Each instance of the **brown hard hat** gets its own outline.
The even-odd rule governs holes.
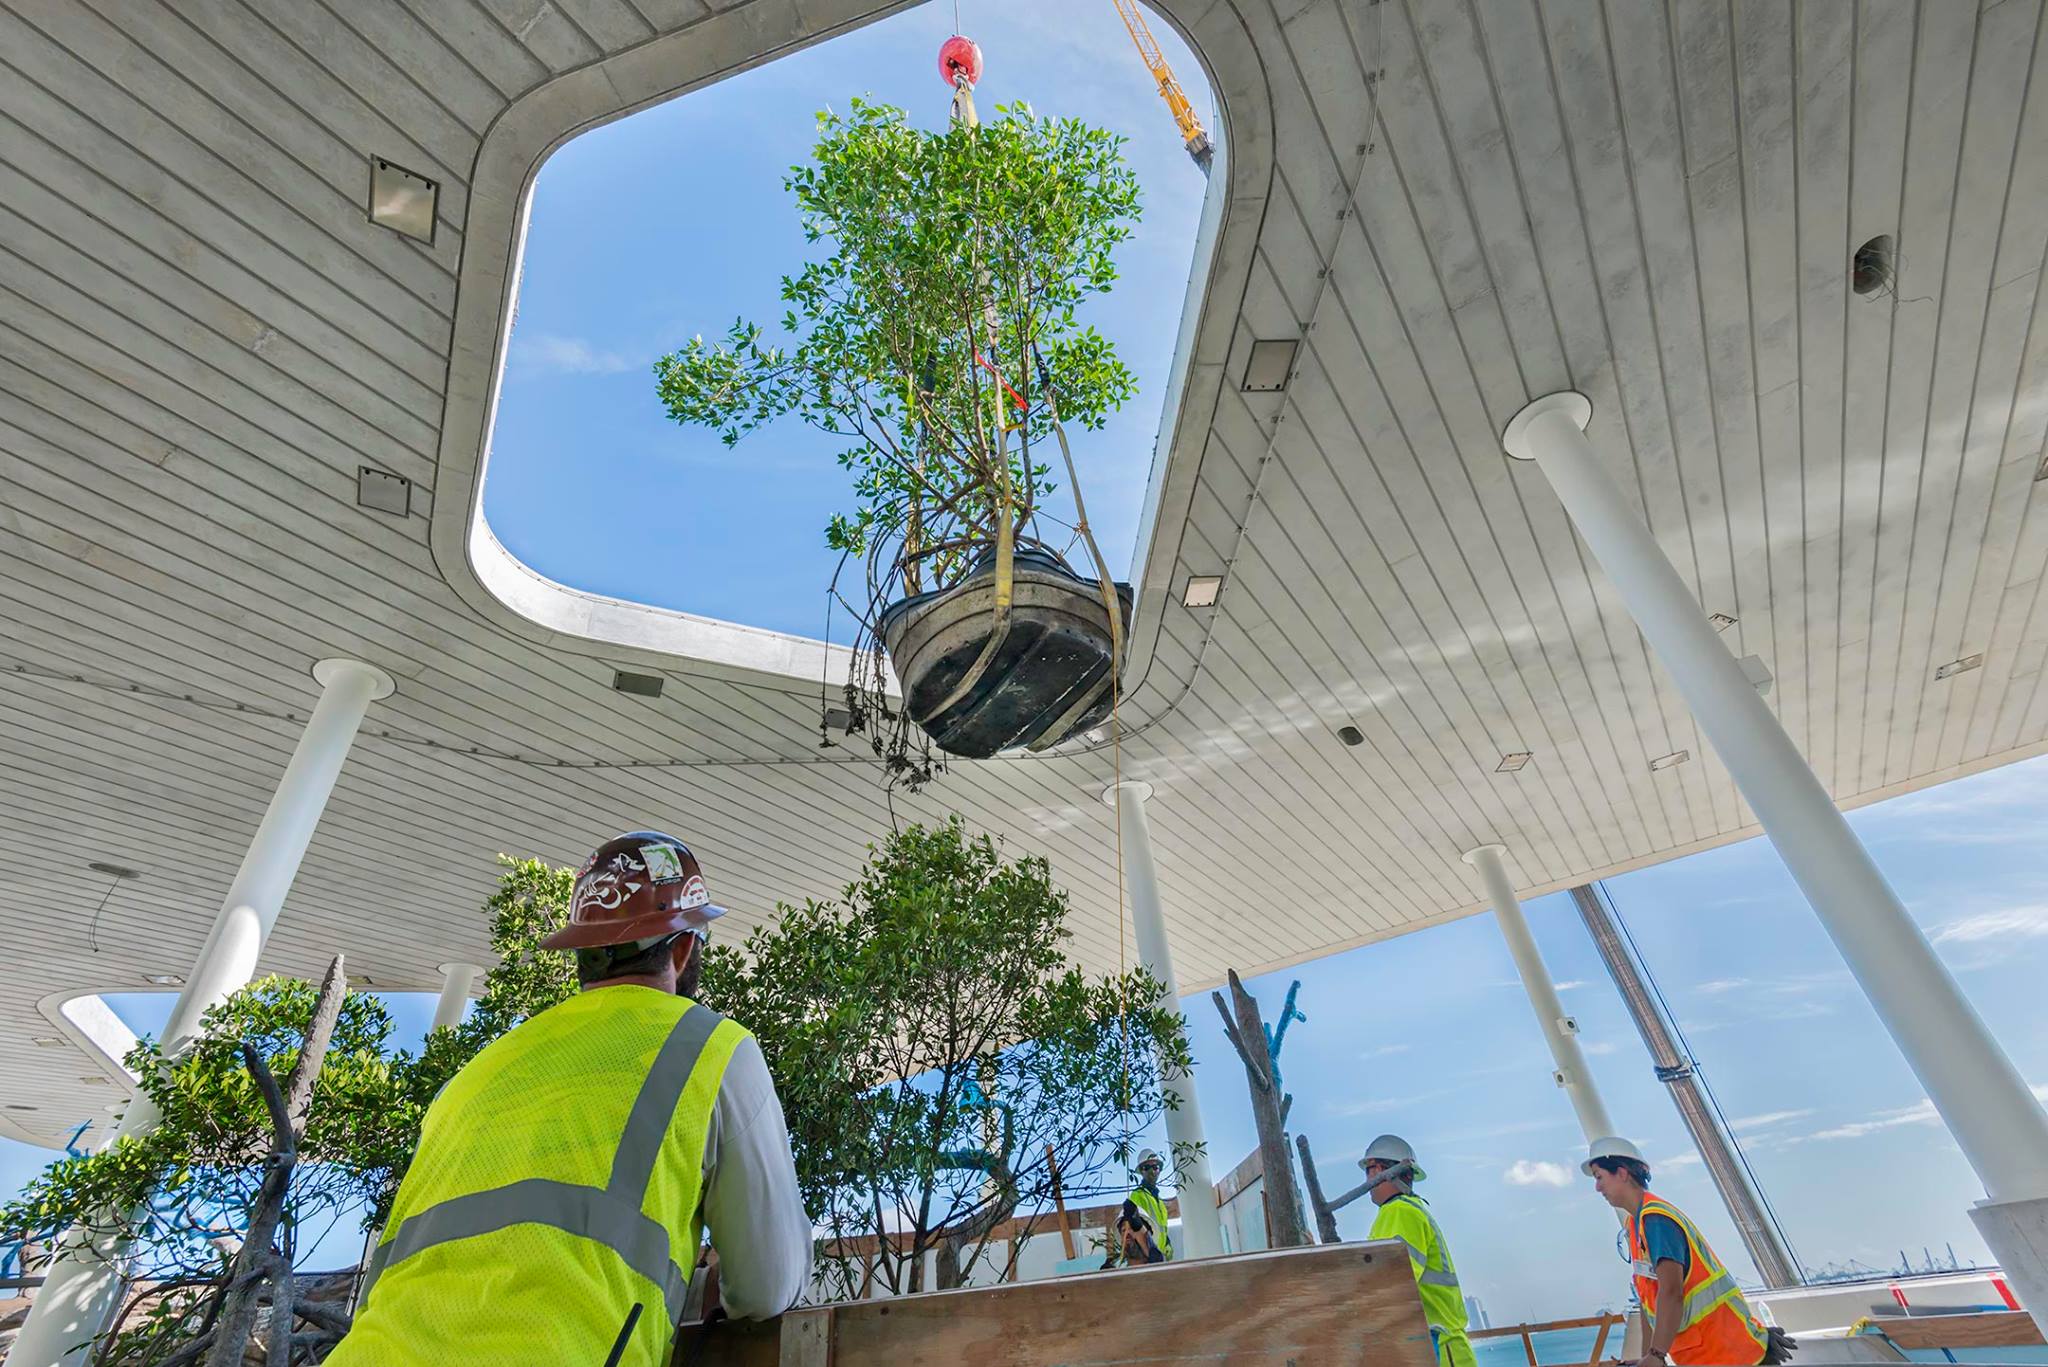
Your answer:
[[[711,903],[699,863],[687,846],[673,836],[643,830],[620,835],[602,844],[584,863],[575,881],[569,923],[541,941],[544,948],[568,950],[602,947],[654,939],[687,930],[700,931],[726,911]]]

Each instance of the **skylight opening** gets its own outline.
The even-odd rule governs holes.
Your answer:
[[[785,177],[811,156],[821,108],[846,113],[854,97],[903,107],[915,126],[943,128],[949,103],[934,57],[954,27],[952,5],[924,5],[578,136],[553,154],[537,178],[483,490],[487,532],[531,572],[574,590],[768,630],[845,643],[852,631],[845,608],[827,603],[840,554],[826,546],[827,521],[854,506],[851,475],[836,460],[847,443],[786,417],[728,448],[713,432],[670,422],[655,391],[654,362],[698,334],[713,342],[743,317],[773,330],[785,313],[779,283],[811,257]],[[1089,519],[1114,578],[1130,576],[1154,447],[1160,435],[1208,181],[1108,0],[1049,0],[1029,6],[963,5],[961,25],[987,55],[975,100],[984,118],[1019,100],[1043,118],[1077,118],[1120,135],[1142,191],[1141,216],[1116,254],[1118,280],[1080,315],[1106,337],[1136,378],[1136,394],[1098,430],[1072,433]],[[1198,61],[1167,23],[1151,26],[1209,136],[1221,144],[1213,97]]]

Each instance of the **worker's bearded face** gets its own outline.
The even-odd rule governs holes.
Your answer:
[[[697,998],[702,971],[704,943],[696,934],[684,934],[678,943],[682,946],[687,957],[676,966],[676,994],[693,1000]]]

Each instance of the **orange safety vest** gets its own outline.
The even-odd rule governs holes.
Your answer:
[[[1627,1228],[1635,1289],[1645,1316],[1646,1333],[1653,1333],[1659,1312],[1657,1276],[1642,1233],[1642,1219],[1654,1213],[1671,1218],[1687,1240],[1690,1263],[1682,1288],[1682,1304],[1675,1310],[1681,1326],[1670,1348],[1669,1361],[1679,1367],[1710,1364],[1714,1367],[1752,1367],[1763,1360],[1768,1340],[1766,1331],[1752,1315],[1734,1279],[1716,1257],[1693,1223],[1674,1206],[1646,1191],[1639,1214],[1629,1219]]]

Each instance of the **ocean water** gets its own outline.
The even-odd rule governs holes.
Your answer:
[[[1531,1336],[1541,1367],[1566,1367],[1571,1364],[1586,1364],[1590,1358],[1599,1332],[1596,1327],[1542,1331]],[[1521,1338],[1517,1335],[1474,1340],[1472,1344],[1478,1367],[1526,1367],[1527,1357]],[[1619,1357],[1623,1336],[1623,1326],[1616,1326],[1610,1332],[1602,1356],[1610,1360]]]

